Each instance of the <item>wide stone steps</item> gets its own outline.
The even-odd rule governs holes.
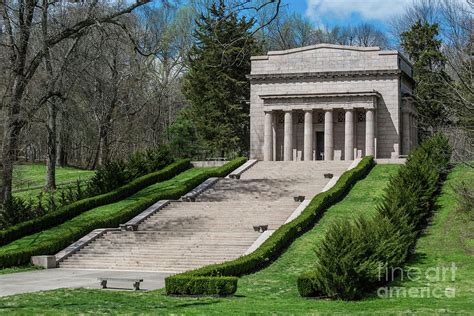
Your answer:
[[[319,192],[330,180],[323,175],[331,172],[337,177],[346,170],[350,162],[259,162],[242,174],[240,179],[221,179],[211,188],[199,195],[195,202],[172,202],[140,224],[137,231],[111,231],[100,237],[60,263],[60,268],[105,269],[173,272],[180,272],[211,264],[228,261],[242,256],[261,234],[254,231],[253,225],[268,225],[268,229],[276,229],[281,226],[298,206],[299,202],[294,201],[293,196],[304,195],[307,200]]]
[[[102,270],[112,270],[135,271],[150,271],[168,273],[178,273],[187,271],[195,269],[204,266],[218,263],[223,261],[210,261],[210,262],[186,265],[180,264],[169,264],[169,263],[162,265],[144,265],[137,263],[127,263],[122,265],[114,264],[110,264],[106,266],[99,264],[78,262],[73,264],[64,263],[60,268],[71,269],[79,269]]]

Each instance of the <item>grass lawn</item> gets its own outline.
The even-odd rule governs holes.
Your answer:
[[[425,280],[400,282],[394,285],[410,288],[430,285],[439,288],[456,288],[456,298],[380,298],[373,296],[356,302],[304,299],[299,296],[296,287],[296,278],[302,272],[310,268],[316,259],[313,250],[324,234],[329,224],[337,218],[370,213],[374,212],[375,203],[380,197],[389,176],[397,172],[398,167],[391,165],[379,165],[374,168],[367,178],[357,183],[345,199],[328,210],[321,220],[313,229],[302,236],[275,262],[267,268],[257,273],[243,277],[239,281],[239,289],[233,298],[179,298],[166,296],[163,290],[142,293],[75,289],[67,289],[12,296],[0,299],[0,312],[8,313],[31,314],[38,313],[52,315],[96,313],[207,314],[289,313],[296,314],[339,313],[352,314],[383,313],[395,314],[416,312],[426,314],[446,312],[458,312],[471,313],[474,309],[474,245],[473,240],[474,224],[457,212],[451,185],[461,180],[474,176],[474,170],[463,167],[456,168],[449,176],[438,202],[440,207],[436,212],[432,224],[418,242],[416,256],[409,266],[418,268],[424,271],[429,268],[449,266],[454,261],[458,268],[455,281],[448,280],[437,282],[432,282]]]
[[[44,268],[36,266],[30,265],[26,265],[24,266],[14,267],[10,268],[0,269],[0,275],[14,273],[21,272],[25,272],[29,271],[40,270]]]
[[[45,164],[21,164],[14,166],[13,183],[13,190],[26,189],[33,187],[42,186],[45,184],[46,170]],[[94,171],[88,170],[83,170],[71,167],[56,167],[56,182],[59,184],[66,182],[74,181],[78,179],[82,180],[86,180],[94,174]]]
[[[14,166],[13,183],[14,196],[22,198],[27,201],[38,203],[38,198],[40,193],[43,193],[41,201],[43,205],[48,205],[50,193],[53,195],[57,205],[60,205],[61,199],[61,195],[60,190],[48,193],[44,192],[42,187],[45,184],[46,168],[45,164],[23,164]],[[94,171],[88,170],[83,170],[71,167],[57,167],[56,172],[56,181],[58,189],[65,189],[69,186],[72,186],[75,192],[76,184],[70,184],[70,182],[75,181],[79,179],[82,183],[81,187],[85,189],[87,179],[91,177],[94,173]],[[18,192],[14,192],[17,190],[22,190]]]

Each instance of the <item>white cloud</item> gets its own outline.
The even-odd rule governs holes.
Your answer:
[[[404,12],[405,8],[412,3],[412,0],[307,0],[307,6],[306,15],[317,22],[321,16],[334,16],[338,18],[347,18],[353,13],[359,13],[363,19],[373,19],[383,21],[387,21],[393,17]]]

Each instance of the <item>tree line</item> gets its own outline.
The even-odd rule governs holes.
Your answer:
[[[197,0],[184,3],[169,1],[146,1],[126,2],[94,1],[0,0],[0,78],[1,110],[0,121],[3,131],[1,142],[2,192],[0,200],[11,199],[13,165],[18,161],[45,161],[47,168],[45,190],[55,190],[55,167],[68,165],[94,169],[116,158],[124,158],[137,151],[166,145],[174,155],[194,158],[229,157],[248,154],[249,143],[249,84],[245,77],[250,71],[250,56],[278,50],[323,43],[391,48],[403,48],[414,60],[418,80],[428,74],[432,80],[427,87],[418,90],[418,106],[427,123],[441,111],[450,119],[425,129],[448,128],[472,143],[472,83],[472,39],[467,36],[473,2],[465,4],[452,0],[415,0],[405,13],[392,22],[393,35],[386,34],[370,24],[364,23],[347,27],[332,27],[316,26],[302,15],[289,13],[289,8],[277,0]],[[401,36],[420,20],[420,28],[442,26],[431,30],[432,48],[440,54],[433,63],[417,55],[410,36]],[[433,83],[447,87],[441,94],[456,94],[456,98],[447,97],[438,108],[428,100],[439,100],[429,94]],[[435,110],[430,113],[422,108],[427,104]]]

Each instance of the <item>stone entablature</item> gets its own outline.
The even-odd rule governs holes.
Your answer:
[[[264,110],[286,110],[289,106],[293,110],[323,110],[339,108],[340,109],[375,109],[377,104],[377,98],[381,97],[379,93],[375,91],[370,92],[359,92],[337,93],[305,94],[292,94],[260,95],[260,98],[264,100]]]
[[[342,159],[349,160],[366,155],[374,155],[380,158],[396,158],[403,154],[407,154],[416,144],[416,121],[411,99],[402,96],[410,95],[413,85],[411,65],[398,51],[382,51],[377,47],[364,48],[322,44],[284,51],[270,52],[265,56],[252,56],[252,70],[249,76],[251,83],[251,158],[269,160],[287,160]]]

